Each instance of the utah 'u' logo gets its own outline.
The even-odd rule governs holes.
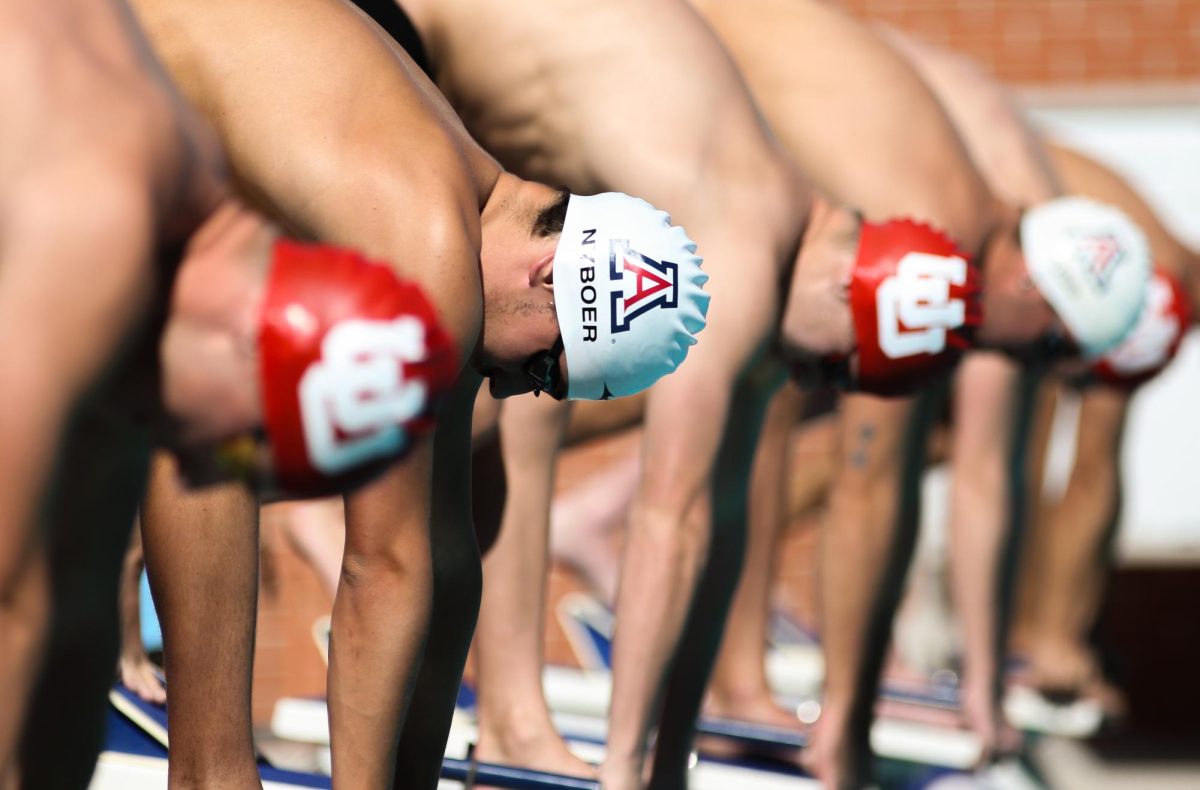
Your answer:
[[[610,244],[611,322],[611,331],[615,333],[627,331],[633,320],[655,308],[674,309],[678,304],[678,264],[666,261],[658,262],[630,248],[627,240],[612,240]]]

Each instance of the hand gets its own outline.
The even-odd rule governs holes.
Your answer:
[[[961,695],[963,716],[967,725],[980,738],[981,750],[978,767],[986,766],[999,756],[1008,755],[1019,751],[1022,738],[1020,733],[1008,724],[1001,711],[989,678],[978,680],[968,676],[964,678]]]

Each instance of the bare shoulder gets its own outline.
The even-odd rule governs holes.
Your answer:
[[[157,219],[165,224],[178,209],[211,202],[218,190],[220,165],[214,142],[178,99],[123,6],[107,0],[40,3],[18,0],[4,7],[0,34],[4,68],[0,70],[0,96],[6,108],[5,122],[0,128],[0,159],[8,176],[2,189],[22,191],[22,202],[35,201],[51,187],[66,187],[55,198],[62,212],[79,202],[96,212],[111,215],[110,207],[145,200]]]
[[[931,91],[912,69],[866,25],[835,4],[811,0],[693,0],[732,52],[770,122],[803,171],[827,193],[876,217],[907,213],[937,223],[970,247],[983,237],[983,226],[977,219],[986,200],[986,190],[954,128]]]
[[[480,318],[480,210],[500,172],[498,165],[471,140],[441,96],[409,59],[364,15],[344,0],[211,0],[201,3],[180,3],[169,0],[135,0],[156,49],[187,94],[216,125],[238,181],[248,196],[297,235],[356,248],[423,286],[466,355],[476,340]]]
[[[599,190],[621,185],[622,190],[645,192],[642,182],[701,180],[717,168],[751,167],[772,157],[769,136],[734,66],[711,30],[684,0],[564,0],[552,3],[524,0],[497,3],[486,0],[449,0],[437,3],[436,44],[440,84],[471,131],[505,166],[524,176],[541,180],[568,180],[576,190]]]

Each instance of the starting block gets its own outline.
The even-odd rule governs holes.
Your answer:
[[[169,741],[165,708],[144,701],[119,684],[110,691],[110,706],[106,747],[99,760],[90,790],[160,790],[167,786],[167,753]],[[439,787],[479,784],[511,790],[600,790],[600,783],[593,779],[565,776],[517,767],[478,762],[468,759],[444,758]],[[279,769],[260,756],[259,770],[265,790],[297,790],[301,788],[332,788],[331,778],[327,775]],[[292,712],[305,714],[308,724],[313,724],[315,710],[304,711],[303,706],[293,705]],[[318,701],[297,701],[319,704],[323,718],[325,705]]]

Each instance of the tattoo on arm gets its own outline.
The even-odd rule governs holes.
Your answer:
[[[857,443],[851,457],[851,466],[856,469],[863,469],[867,464],[869,447],[876,434],[876,429],[873,424],[867,423],[859,427]]]

